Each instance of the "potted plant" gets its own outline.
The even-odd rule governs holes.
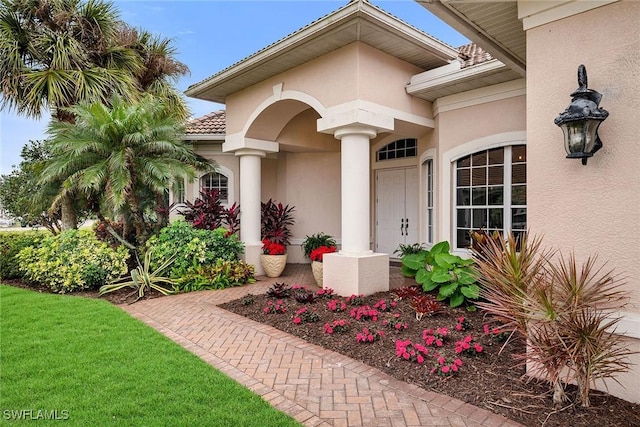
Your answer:
[[[271,241],[267,239],[262,239],[263,244],[262,249],[263,253],[261,255],[261,264],[267,276],[273,278],[280,276],[286,266],[287,255],[285,246],[279,243]]]
[[[305,256],[311,260],[312,271],[317,284],[321,287],[323,284],[323,255],[326,253],[331,253],[336,251],[336,241],[332,236],[322,233],[317,233],[310,236],[306,236],[303,242],[302,247]]]
[[[291,232],[290,228],[295,222],[293,218],[294,207],[274,202],[271,198],[269,201],[261,204],[261,230],[263,247],[262,248],[261,263],[267,277],[279,277],[286,266],[286,248],[290,244]]]

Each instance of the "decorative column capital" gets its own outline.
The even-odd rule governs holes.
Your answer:
[[[247,156],[257,156],[261,158],[265,158],[267,153],[263,150],[254,149],[248,148],[242,148],[234,151],[234,155],[238,157]]]
[[[354,134],[361,134],[366,135],[370,138],[374,138],[379,132],[388,132],[394,130],[394,118],[390,116],[358,108],[334,114],[317,120],[317,132],[334,134],[336,138],[341,139],[343,135]]]
[[[251,154],[260,155],[256,153],[261,152],[263,157],[268,153],[274,153],[279,152],[279,144],[272,141],[249,138],[244,137],[238,134],[227,135],[222,146],[222,152],[235,152],[236,155]],[[244,153],[237,154],[241,151],[244,151]],[[250,153],[250,151],[257,151],[254,153]]]

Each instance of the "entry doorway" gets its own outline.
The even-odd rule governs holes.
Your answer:
[[[393,253],[398,249],[400,244],[407,245],[419,242],[418,229],[418,208],[419,184],[417,167],[410,168],[376,170],[376,240],[375,251],[381,253],[387,253],[392,257],[398,257]]]

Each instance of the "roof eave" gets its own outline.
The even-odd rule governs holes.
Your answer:
[[[401,37],[423,49],[444,62],[450,61],[458,56],[458,51],[454,48],[407,24],[403,23],[384,11],[366,2],[352,2],[334,12],[299,30],[220,72],[186,89],[185,94],[190,97],[224,103],[226,96],[235,91],[225,91],[224,85],[241,75],[249,73],[259,68],[267,62],[292,52],[303,47],[305,43],[322,36],[329,37],[355,20],[362,19],[388,33]],[[205,97],[205,92],[210,91],[217,86],[219,90],[215,93]],[[318,51],[317,57],[324,55],[327,51]],[[358,35],[349,42],[358,41]],[[262,80],[273,76],[265,75]]]
[[[473,42],[481,46],[495,58],[499,59],[507,66],[522,76],[526,78],[526,63],[521,59],[507,49],[494,37],[475,25],[473,21],[457,11],[447,0],[415,0],[421,5],[456,30]]]

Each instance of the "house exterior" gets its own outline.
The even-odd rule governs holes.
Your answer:
[[[190,88],[186,95],[225,104],[225,110],[191,121],[185,137],[195,142],[198,152],[217,161],[220,173],[207,176],[198,184],[224,190],[229,203],[241,203],[241,238],[246,244],[246,259],[260,271],[260,202],[271,198],[296,207],[289,262],[305,262],[298,246],[307,234],[322,232],[335,236],[341,244],[340,253],[324,256],[324,282],[344,295],[388,289],[388,261],[400,244],[450,242],[455,253],[467,254],[468,230],[482,229],[544,234],[544,245],[566,252],[574,249],[579,262],[596,253],[608,267],[626,276],[631,299],[618,330],[628,338],[631,349],[640,351],[640,229],[634,226],[640,211],[640,175],[636,164],[640,156],[633,108],[640,102],[637,86],[640,63],[640,3],[629,1],[458,2],[430,0],[418,2],[474,42],[458,49],[439,41],[365,1],[352,2]],[[604,147],[584,164],[565,158],[562,133],[552,120],[566,108],[577,85],[576,72],[579,63],[587,67],[590,87],[603,94],[602,106],[611,113],[599,130]],[[640,357],[633,355],[634,371],[619,378],[621,385],[609,383],[610,392],[631,401],[640,401]],[[186,198],[196,198],[198,185],[186,187]]]

